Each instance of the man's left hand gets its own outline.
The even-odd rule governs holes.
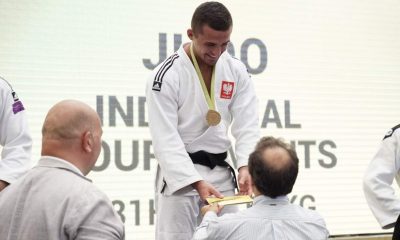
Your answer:
[[[244,167],[240,167],[238,171],[239,173],[238,177],[239,189],[240,190],[239,193],[241,195],[252,195],[253,191],[252,190],[252,180],[248,170],[248,167],[246,166],[242,166]]]

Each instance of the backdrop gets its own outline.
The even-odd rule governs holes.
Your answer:
[[[325,217],[331,235],[383,232],[370,212],[362,191],[362,177],[367,165],[375,153],[386,131],[399,123],[400,87],[400,33],[399,2],[392,0],[335,0],[262,1],[248,0],[244,1],[223,1],[233,14],[234,25],[229,52],[246,64],[255,84],[260,103],[259,107],[260,127],[263,135],[282,137],[295,146],[300,158],[300,174],[290,198],[293,203],[317,210]],[[96,109],[102,119],[104,132],[102,152],[94,170],[89,176],[110,198],[126,225],[127,239],[154,239],[154,225],[155,219],[153,195],[154,175],[157,163],[154,157],[146,112],[145,83],[150,71],[178,48],[181,43],[188,41],[186,31],[190,26],[191,15],[200,1],[85,0],[0,0],[0,75],[11,83],[23,101],[29,115],[29,122],[34,141],[33,158],[35,162],[39,159],[41,142],[40,129],[48,109],[59,100],[70,98],[83,100]]]

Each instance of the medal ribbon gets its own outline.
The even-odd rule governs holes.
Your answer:
[[[213,68],[211,82],[210,94],[209,94],[203,78],[198,64],[193,51],[193,46],[191,43],[190,48],[191,57],[195,68],[195,69],[200,80],[200,81],[204,96],[205,96],[209,109],[214,110],[215,110],[214,84],[215,80],[215,65]]]

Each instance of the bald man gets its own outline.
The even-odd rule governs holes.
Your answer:
[[[42,130],[42,156],[37,165],[24,177],[12,184],[0,193],[0,235],[2,240],[20,240],[24,239],[37,240],[55,239],[59,240],[80,239],[124,239],[124,227],[122,222],[115,212],[111,203],[107,196],[95,187],[85,176],[90,172],[98,157],[101,149],[101,140],[102,132],[100,119],[95,111],[87,105],[81,102],[73,100],[66,100],[58,103],[50,109],[45,119]]]
[[[322,217],[315,211],[303,208],[297,205],[291,204],[287,196],[292,190],[298,174],[298,158],[296,152],[286,143],[279,139],[271,137],[264,137],[257,144],[255,150],[249,157],[249,172],[253,181],[253,191],[255,195],[254,201],[252,207],[238,213],[228,214],[218,217],[217,215],[222,208],[217,205],[209,205],[202,208],[202,213],[205,214],[202,222],[195,232],[194,239],[199,240],[211,239],[220,240],[263,239],[280,240],[309,240],[307,239],[320,240],[327,239],[329,235]]]

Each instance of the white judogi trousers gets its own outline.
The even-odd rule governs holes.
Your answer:
[[[205,204],[200,199],[199,195],[189,196],[180,195],[178,191],[175,195],[166,196],[161,193],[157,193],[156,217],[157,224],[156,225],[156,240],[190,240],[192,237],[196,228],[202,221],[200,210]],[[237,205],[229,205],[222,208],[221,214],[237,212],[238,210]],[[225,196],[231,196],[235,194],[233,189],[229,191],[220,192]],[[161,215],[162,218],[157,217]]]

